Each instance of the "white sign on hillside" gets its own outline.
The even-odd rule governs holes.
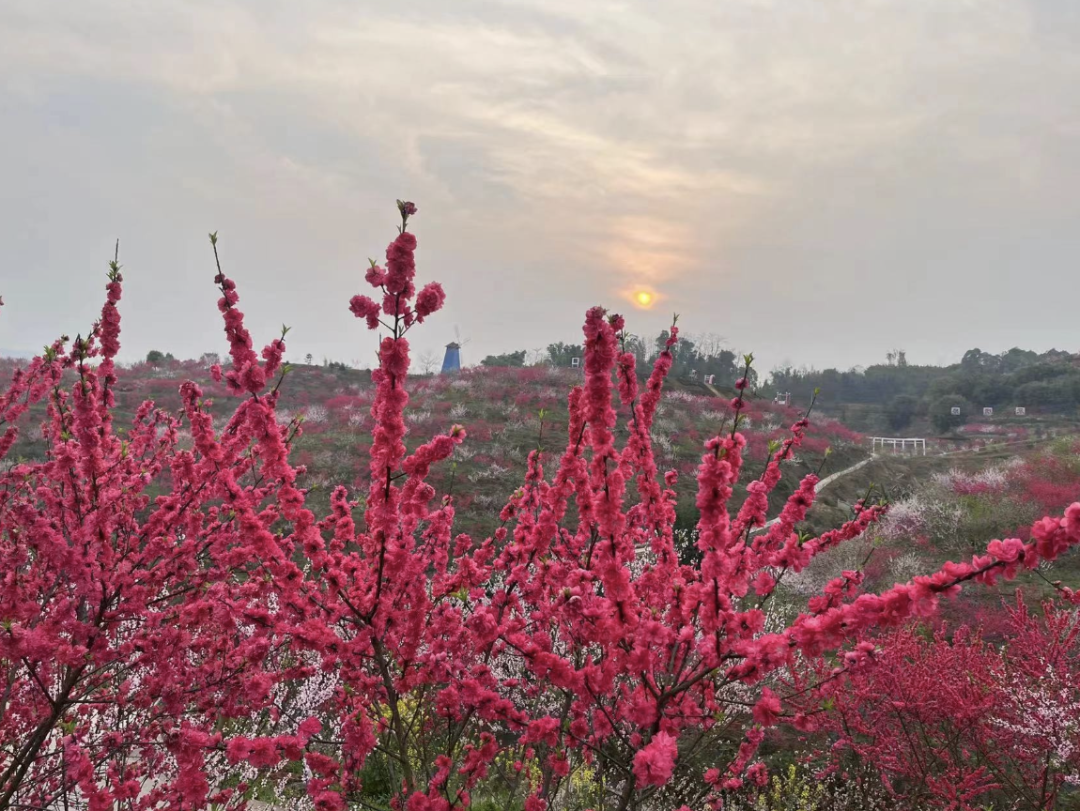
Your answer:
[[[1026,416],[1026,407],[1015,407],[1015,416]]]
[[[989,417],[993,416],[993,407],[983,407],[983,417]]]
[[[957,406],[953,406],[950,410],[952,416],[960,416],[961,412],[961,408]]]

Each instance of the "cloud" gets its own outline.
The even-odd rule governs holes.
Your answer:
[[[1076,206],[1080,15],[1065,0],[870,0],[831,5],[814,0],[528,1],[420,0],[401,6],[345,2],[164,2],[139,6],[114,0],[78,5],[45,0],[0,9],[0,111],[9,126],[0,165],[23,189],[0,199],[21,260],[60,280],[78,245],[41,257],[41,241],[22,236],[48,223],[85,243],[110,237],[93,229],[134,226],[178,245],[176,231],[210,218],[234,234],[240,261],[261,267],[250,301],[272,322],[293,316],[298,349],[351,360],[340,335],[354,328],[345,314],[323,315],[359,284],[355,268],[389,238],[384,213],[403,194],[419,201],[422,253],[450,291],[450,318],[473,325],[473,350],[483,353],[573,337],[583,307],[640,284],[656,288],[688,324],[723,333],[766,357],[841,364],[867,362],[894,345],[949,355],[972,343],[1068,340],[1068,327],[1024,333],[1011,314],[1038,301],[1030,287],[1074,284],[1062,274],[1077,246],[1062,212]],[[161,273],[139,282],[158,287],[200,279],[193,248],[149,252]],[[198,317],[173,351],[201,351],[215,316]],[[167,318],[157,312],[131,325],[132,341],[147,345]],[[100,209],[89,219],[55,200],[74,191]],[[990,299],[983,307],[957,314],[956,297],[975,289]],[[10,323],[41,341],[36,314]],[[658,306],[638,330],[659,329],[667,315]],[[867,296],[886,297],[886,312],[867,315]],[[80,284],[64,305],[89,298],[92,287]],[[108,182],[128,198],[99,189]],[[858,343],[837,335],[864,332]]]

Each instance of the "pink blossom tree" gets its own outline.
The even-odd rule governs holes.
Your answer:
[[[878,656],[868,632],[929,614],[967,583],[1012,577],[1080,542],[1080,503],[1034,526],[1030,541],[993,540],[982,555],[877,594],[860,594],[858,573],[845,573],[790,624],[770,619],[769,608],[787,573],[801,571],[817,554],[860,535],[885,509],[860,501],[848,523],[814,538],[797,532],[813,503],[816,475],[807,475],[767,528],[768,497],[782,478],[782,464],[802,442],[808,420],[798,420],[735,508],[732,489],[744,474],[747,363],[726,423],[706,442],[696,471],[699,565],[680,564],[673,542],[675,471],[658,471],[650,434],[678,327],[641,386],[633,352],[624,351],[624,319],[596,306],[585,314],[584,383],[570,391],[567,445],[555,454],[541,446],[529,453],[526,480],[505,500],[499,530],[483,540],[454,532],[455,499],[435,493],[428,476],[467,436],[456,424],[409,452],[405,443],[410,330],[438,312],[446,297],[437,282],[417,289],[411,203],[399,202],[401,225],[382,266],[372,261],[365,277],[376,296],[354,295],[348,307],[373,330],[381,327],[366,494],[335,488],[326,516],[308,507],[303,470],[289,463],[290,443],[303,426],[277,419],[285,331],[257,353],[239,308],[236,284],[216,268],[231,365],[213,371],[241,401],[226,424],[217,427],[196,384],[182,384],[182,411],[167,415],[146,402],[125,434],[113,425],[114,362],[119,334],[120,267],[112,263],[103,315],[86,340],[59,341],[17,376],[0,401],[4,454],[15,440],[15,420],[33,404],[45,404],[46,461],[10,465],[0,476],[0,666],[0,807],[49,807],[72,795],[98,809],[238,805],[270,786],[280,801],[297,792],[321,810],[364,804],[373,761],[387,766],[391,807],[412,811],[450,811],[493,796],[529,811],[555,807],[639,808],[649,804],[720,803],[721,794],[768,778],[758,750],[770,726],[813,727],[780,678],[798,663],[838,654],[845,669]],[[617,402],[628,415],[625,444],[616,445]],[[192,448],[177,445],[181,424],[190,432]]]

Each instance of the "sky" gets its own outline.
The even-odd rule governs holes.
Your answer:
[[[417,203],[418,281],[439,280],[449,294],[446,308],[409,335],[418,353],[437,353],[459,333],[466,364],[493,353],[580,339],[584,312],[596,303],[626,314],[630,332],[653,337],[678,311],[684,332],[719,334],[734,350],[754,351],[763,370],[785,365],[845,368],[882,362],[890,349],[905,349],[910,363],[955,363],[971,347],[1080,350],[1080,327],[1069,303],[1080,301],[1080,6],[1075,0],[424,0],[393,4],[351,0],[5,1],[0,18],[0,351],[34,351],[61,333],[84,333],[100,311],[106,267],[118,237],[124,273],[122,357],[132,361],[153,348],[187,357],[225,349],[207,233],[217,229],[224,270],[236,280],[249,327],[260,347],[289,324],[288,354],[371,366],[377,341],[346,309],[349,296],[364,291],[367,257],[381,259],[395,232],[397,197]],[[651,309],[636,308],[631,296],[642,289],[655,295]]]

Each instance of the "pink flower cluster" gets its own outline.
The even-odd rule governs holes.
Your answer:
[[[352,297],[349,304],[350,311],[357,317],[365,320],[369,329],[377,329],[383,315],[393,318],[395,337],[399,337],[414,323],[421,323],[428,317],[442,308],[446,298],[444,290],[438,282],[430,282],[417,293],[415,287],[415,253],[417,242],[413,234],[404,230],[387,248],[385,269],[372,262],[365,275],[366,282],[382,293],[382,304],[367,296],[358,294]],[[408,202],[412,209],[409,213],[415,213],[415,206]]]

